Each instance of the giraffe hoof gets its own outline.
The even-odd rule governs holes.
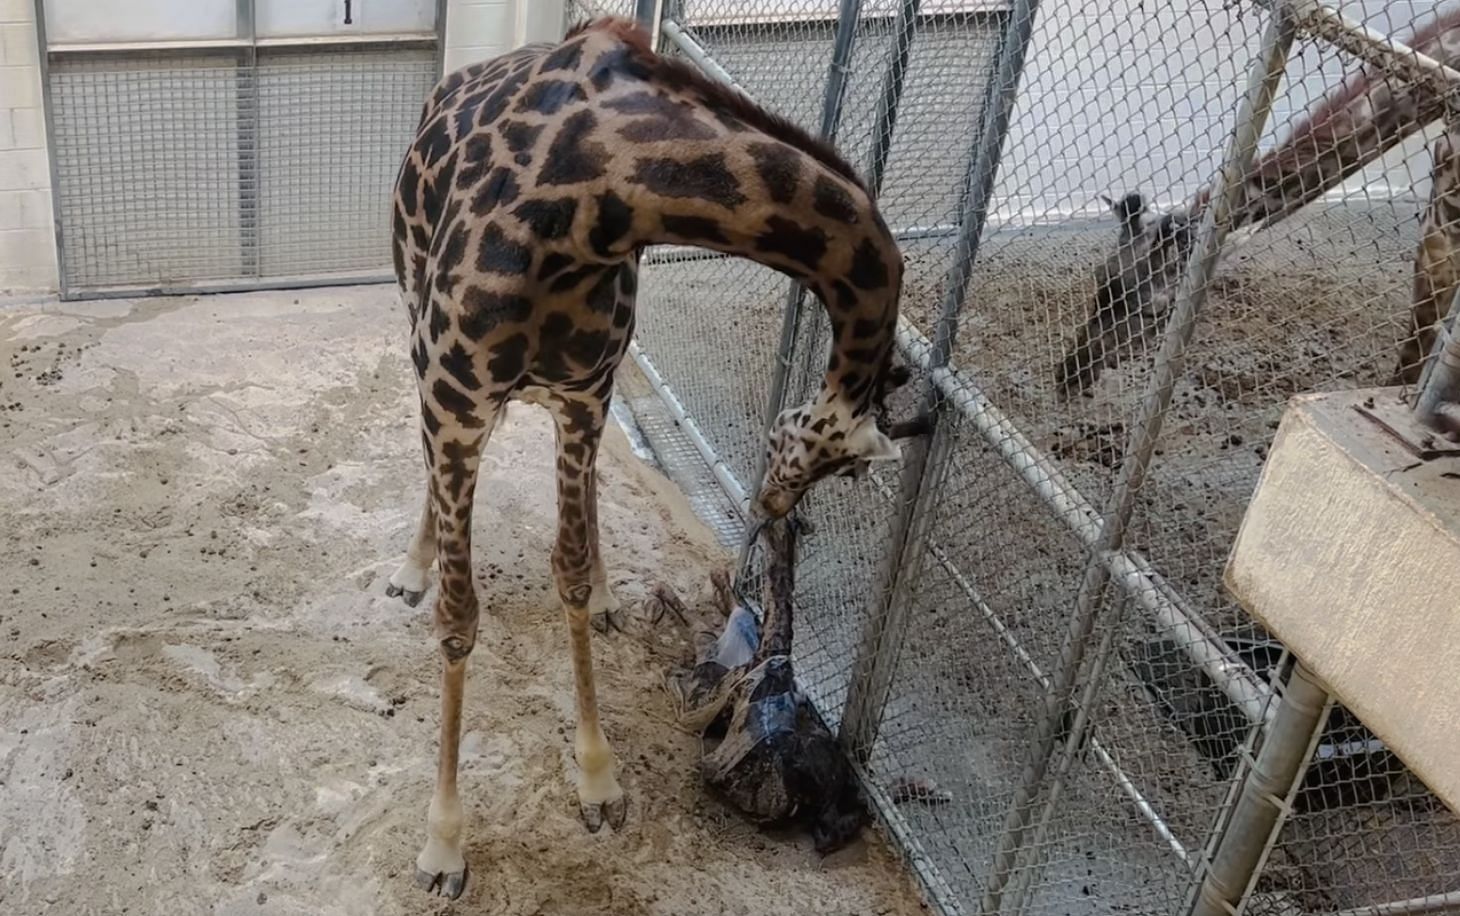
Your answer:
[[[413,591],[394,584],[388,584],[385,594],[389,597],[400,597],[406,605],[413,607],[417,606],[424,595],[424,591]]]
[[[454,900],[460,897],[464,891],[469,875],[469,869],[464,863],[461,871],[431,873],[417,866],[415,872],[415,882],[417,886],[428,893]]]
[[[619,798],[606,802],[580,805],[582,820],[590,833],[598,833],[606,822],[615,831],[620,830],[626,821],[627,813],[627,798],[621,795]]]

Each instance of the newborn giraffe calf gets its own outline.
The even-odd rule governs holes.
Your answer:
[[[568,624],[577,700],[577,795],[588,830],[622,826],[627,807],[597,711],[588,627],[616,606],[599,553],[595,464],[616,369],[633,333],[637,268],[641,249],[655,243],[689,244],[749,258],[795,278],[823,301],[835,338],[823,384],[813,402],[784,412],[774,425],[757,510],[766,517],[785,517],[814,481],[833,473],[858,473],[870,462],[898,458],[898,449],[874,420],[888,374],[903,273],[899,248],[855,172],[834,150],[691,67],[653,54],[645,34],[630,23],[609,18],[575,29],[557,45],[533,45],[447,75],[432,91],[393,193],[394,269],[409,313],[427,474],[425,507],[404,563],[390,578],[390,593],[419,602],[433,559],[441,577],[434,621],[444,663],[439,768],[416,878],[426,889],[456,898],[466,886],[462,808],[456,784],[465,666],[477,635],[479,607],[471,570],[471,519],[480,454],[509,399],[544,405],[555,419],[559,522],[551,563]]]

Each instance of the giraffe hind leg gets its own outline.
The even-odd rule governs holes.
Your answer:
[[[577,790],[582,818],[590,833],[599,831],[605,822],[616,830],[625,823],[627,806],[624,794],[616,778],[617,759],[602,730],[597,703],[589,631],[597,548],[594,474],[596,459],[606,413],[605,402],[561,400],[554,405],[553,414],[557,429],[559,523],[557,540],[553,553],[553,568],[568,627],[577,707],[575,758],[579,768]]]
[[[442,661],[440,732],[437,778],[427,814],[427,840],[416,860],[416,883],[425,890],[451,898],[459,897],[465,887],[468,873],[463,847],[465,816],[457,785],[459,751],[466,664],[477,637],[479,606],[473,583],[471,540],[472,509],[481,451],[493,427],[500,405],[475,399],[471,408],[454,413],[431,403],[436,416],[453,418],[440,424],[427,451],[430,469],[429,514],[434,516],[436,557],[441,577],[434,614],[434,625]]]

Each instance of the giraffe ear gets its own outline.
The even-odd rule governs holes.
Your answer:
[[[847,439],[848,450],[862,460],[869,461],[893,461],[901,458],[901,453],[898,445],[879,430],[873,417],[867,416],[862,419]]]

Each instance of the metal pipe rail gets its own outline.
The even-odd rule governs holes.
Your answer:
[[[671,388],[648,357],[642,351],[637,342],[633,340],[628,347],[629,354],[679,426],[706,463],[714,477],[726,494],[735,504],[742,517],[747,519],[749,511],[749,496],[729,468],[716,452]]]
[[[1063,474],[973,382],[963,377],[955,366],[930,368],[931,347],[926,338],[905,318],[900,320],[896,342],[905,359],[929,373],[942,396],[973,424],[985,441],[1035,492],[1086,547],[1095,547],[1102,526],[1095,507]],[[1165,631],[1174,638],[1186,653],[1252,722],[1263,722],[1272,716],[1269,688],[1180,598],[1143,557],[1124,549],[1101,554],[1114,582]]]
[[[1441,96],[1453,96],[1460,92],[1460,72],[1446,64],[1376,31],[1317,0],[1288,0],[1285,4],[1299,31],[1328,42],[1379,68],[1396,73],[1409,81],[1427,86]],[[1271,9],[1272,3],[1262,4]]]

